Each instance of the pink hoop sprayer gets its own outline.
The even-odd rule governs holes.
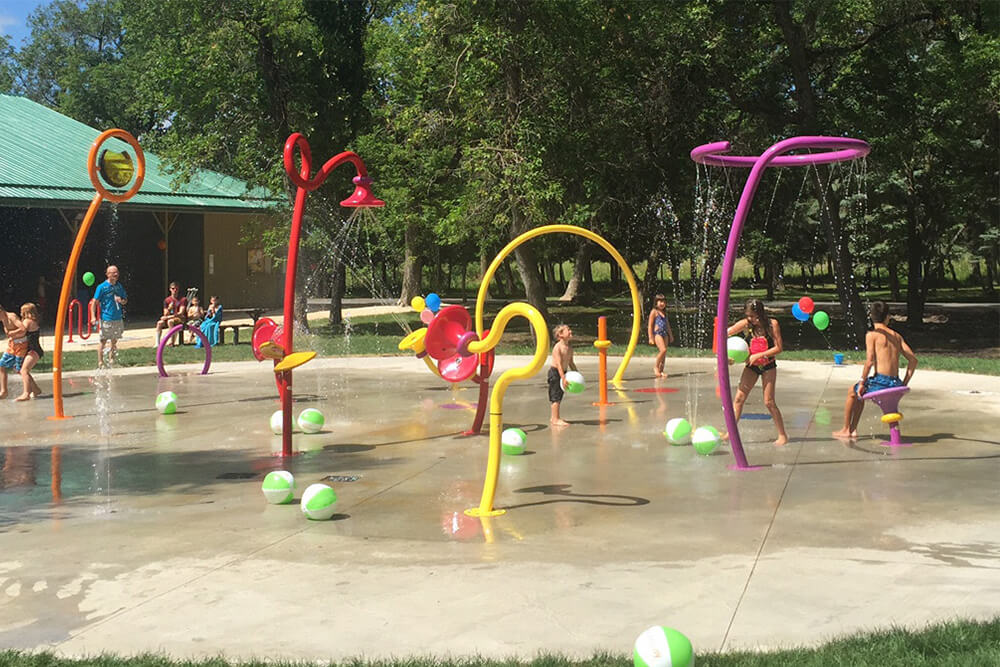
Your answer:
[[[801,136],[783,140],[773,145],[759,156],[738,156],[726,155],[730,149],[730,143],[725,141],[705,144],[692,150],[690,156],[696,163],[714,166],[751,168],[736,210],[727,243],[721,274],[717,312],[718,324],[716,334],[717,366],[721,400],[732,450],[736,463],[733,468],[743,470],[750,469],[740,438],[732,399],[726,340],[731,284],[740,236],[757,188],[765,170],[768,166],[783,167],[826,164],[854,160],[865,156],[872,150],[867,143],[859,139],[821,136]],[[822,148],[825,152],[788,155],[790,151]]]

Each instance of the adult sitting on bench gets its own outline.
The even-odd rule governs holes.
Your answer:
[[[857,428],[864,406],[864,400],[870,397],[882,407],[894,411],[883,416],[883,421],[892,425],[898,442],[898,421],[902,418],[897,411],[899,398],[906,391],[888,390],[907,386],[918,364],[917,358],[902,336],[888,327],[889,311],[888,305],[882,301],[874,301],[870,307],[870,317],[875,327],[866,335],[866,360],[861,379],[849,392],[845,405],[843,428],[831,435],[840,438],[857,438]],[[900,354],[907,359],[907,371],[903,381],[898,376]],[[870,378],[869,371],[875,371]],[[889,400],[880,401],[883,397]]]
[[[163,304],[162,314],[156,325],[156,340],[158,345],[161,338],[163,328],[169,329],[175,326],[186,322],[187,314],[187,297],[178,297],[179,289],[179,285],[175,282],[171,282],[169,286],[169,295],[164,299]],[[176,346],[176,339],[170,342],[171,346]]]

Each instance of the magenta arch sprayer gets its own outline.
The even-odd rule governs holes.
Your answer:
[[[867,156],[871,147],[864,141],[851,138],[820,136],[801,136],[783,140],[773,145],[759,156],[735,156],[725,155],[730,149],[730,143],[725,141],[706,144],[694,148],[690,154],[692,160],[699,164],[728,167],[750,167],[751,171],[741,194],[728,238],[721,274],[717,312],[718,325],[715,336],[719,385],[725,420],[737,469],[751,469],[743,449],[736,420],[730,384],[726,342],[730,289],[740,236],[757,188],[767,167],[807,166],[855,160]],[[825,152],[787,155],[791,150],[820,149]]]

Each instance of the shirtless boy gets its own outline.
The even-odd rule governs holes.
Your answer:
[[[553,330],[553,335],[557,341],[553,347],[551,366],[547,374],[548,388],[548,394],[551,405],[551,415],[550,422],[553,426],[564,427],[570,424],[560,417],[560,404],[564,396],[565,382],[565,374],[567,370],[577,371],[573,358],[573,350],[569,343],[572,338],[572,330],[567,324],[559,324]]]
[[[849,392],[845,405],[843,428],[831,435],[840,438],[856,438],[858,425],[864,406],[863,394],[870,392],[908,384],[918,364],[918,360],[912,350],[900,334],[888,327],[889,311],[888,305],[882,301],[876,301],[871,304],[870,315],[875,328],[866,335],[866,359],[861,380],[853,386]],[[907,361],[907,369],[904,379],[899,379],[899,358],[901,354]],[[870,371],[874,371],[874,375],[868,377]]]

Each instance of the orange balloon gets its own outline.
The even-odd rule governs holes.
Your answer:
[[[165,240],[161,239],[157,242],[157,246],[160,251],[165,251],[167,247],[167,244]]]

